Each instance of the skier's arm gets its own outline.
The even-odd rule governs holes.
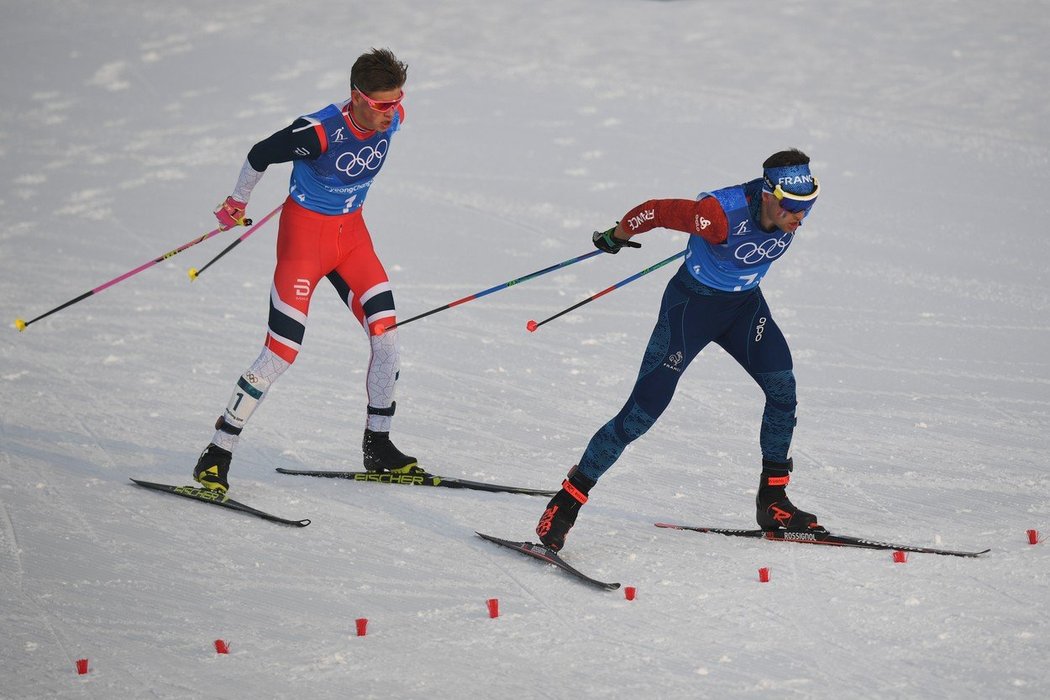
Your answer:
[[[296,160],[317,158],[327,150],[327,142],[318,122],[301,118],[290,125],[254,145],[250,151],[242,168],[232,196],[237,201],[247,203],[253,189],[261,179],[268,165]]]
[[[629,210],[623,217],[616,230],[615,237],[625,240],[635,235],[657,228],[666,228],[700,236],[712,244],[723,244],[728,238],[728,222],[722,207],[715,198],[708,196],[699,200],[675,199],[659,199],[649,200]]]

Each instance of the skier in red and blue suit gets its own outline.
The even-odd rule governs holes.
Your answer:
[[[810,158],[796,148],[771,155],[763,164],[763,177],[738,185],[701,194],[697,200],[673,199],[648,200],[627,212],[617,226],[591,237],[597,248],[614,254],[624,247],[641,247],[630,237],[658,227],[691,233],[683,266],[669,282],[632,393],[619,413],[593,435],[583,454],[541,516],[536,531],[542,543],[559,551],[591,489],[630,444],[651,428],[669,404],[681,375],[701,350],[712,341],[718,344],[746,370],[763,391],[765,403],[760,433],[762,469],[755,513],[761,529],[823,530],[814,515],[794,507],[785,492],[794,465],[788,454],[796,421],[796,388],[792,359],[786,339],[773,318],[759,285],[771,264],[785,253],[819,195],[819,183],[809,170]]]
[[[289,195],[283,206],[277,239],[277,259],[271,291],[268,326],[263,349],[253,364],[241,375],[209,445],[203,451],[194,470],[194,479],[207,488],[226,491],[232,454],[245,425],[276,379],[295,361],[303,341],[310,301],[317,284],[326,277],[366,332],[371,346],[366,382],[367,396],[366,424],[362,446],[364,467],[367,471],[408,473],[421,472],[416,459],[400,452],[390,440],[389,431],[395,408],[394,393],[400,365],[397,330],[383,331],[396,322],[394,298],[386,272],[375,251],[361,211],[366,197],[389,152],[392,138],[404,122],[403,87],[407,79],[407,66],[386,49],[375,49],[357,58],[351,70],[350,99],[304,116],[254,146],[248,154],[233,192],[214,212],[223,229],[243,224],[249,196],[269,165],[292,161]]]

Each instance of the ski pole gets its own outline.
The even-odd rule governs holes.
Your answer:
[[[625,285],[685,255],[685,250],[663,260],[591,296],[586,298],[570,307],[565,309],[542,321],[529,320],[526,325],[528,331],[533,332],[543,325],[609,293],[616,289]]]
[[[250,228],[209,261],[201,269],[191,268],[187,271],[191,281],[193,281],[209,267],[238,245],[283,208],[283,203],[276,208],[252,227],[251,220],[246,220],[247,224]]]
[[[193,246],[205,241],[222,232],[221,228],[217,228],[184,244],[117,277],[62,304],[28,321],[19,318],[15,319],[15,326],[21,333],[31,324],[77,303],[143,271]],[[251,220],[245,219],[245,225],[251,225]]]
[[[419,319],[479,298],[500,290],[529,280],[542,275],[581,261],[602,253],[602,250],[596,250],[555,264],[543,269],[539,270],[470,295],[410,318],[393,324],[387,327],[380,327],[377,334],[380,334]]]

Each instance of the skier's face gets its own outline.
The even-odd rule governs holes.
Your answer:
[[[361,127],[367,130],[374,130],[383,131],[390,127],[396,110],[404,95],[403,90],[399,88],[375,91],[368,95],[359,90],[354,88],[351,95],[351,101],[354,118]]]
[[[763,215],[762,225],[771,225],[787,233],[794,233],[801,225],[809,210],[793,212],[781,206],[781,202],[770,193],[764,191],[762,195]]]
[[[770,177],[766,176],[763,194],[763,205],[768,207],[768,215],[776,227],[785,232],[792,233],[801,226],[802,221],[815,204],[820,192],[819,180],[807,174],[813,186],[811,192],[806,194],[798,194],[784,190],[780,182],[774,184]]]

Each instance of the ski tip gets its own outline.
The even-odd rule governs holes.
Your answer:
[[[475,534],[479,537],[486,540],[493,541],[505,541],[501,539],[503,538],[498,538],[494,536],[483,533],[479,531],[475,531]]]

